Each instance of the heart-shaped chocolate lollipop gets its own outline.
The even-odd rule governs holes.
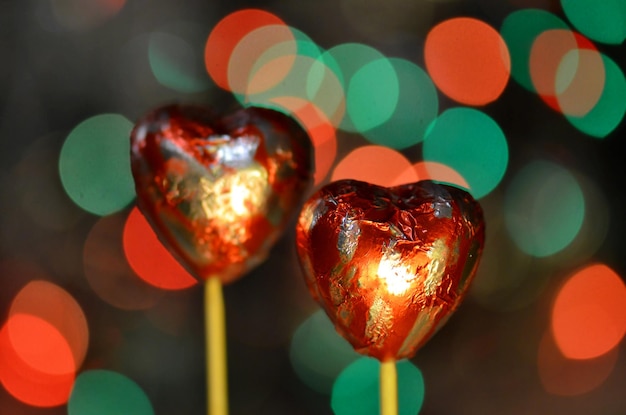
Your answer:
[[[457,188],[428,181],[388,188],[352,180],[341,180],[323,187],[304,204],[297,225],[297,249],[309,290],[325,310],[341,335],[345,337],[358,352],[377,358],[381,361],[411,357],[445,322],[462,300],[475,273],[484,243],[484,224],[481,206],[466,192]]]
[[[299,207],[307,188],[312,182],[312,145],[305,131],[294,120],[283,114],[272,110],[259,108],[245,108],[221,119],[205,107],[172,105],[155,110],[137,123],[131,135],[131,160],[139,206],[164,244],[177,256],[182,264],[199,279],[216,277],[226,284],[242,275],[264,259],[293,214]]]

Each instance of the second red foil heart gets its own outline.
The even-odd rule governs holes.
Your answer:
[[[457,188],[428,181],[388,188],[352,180],[342,180],[323,187],[304,204],[297,225],[297,249],[308,287],[314,297],[326,311],[338,330],[358,352],[383,360],[410,358],[445,322],[462,300],[475,273],[484,243],[484,224],[482,210],[477,202],[466,192]]]
[[[273,245],[299,207],[306,191],[312,183],[312,145],[305,131],[292,119],[281,113],[269,109],[255,108],[242,109],[226,117],[218,117],[208,109],[195,106],[181,106],[173,105],[155,110],[138,122],[131,135],[131,160],[139,206],[164,244],[178,257],[181,263],[199,279],[216,277],[227,283],[239,277],[265,259]]]

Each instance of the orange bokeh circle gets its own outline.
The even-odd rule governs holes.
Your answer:
[[[588,359],[600,356],[610,351],[622,340],[626,331],[626,287],[618,274],[606,265],[602,264],[592,264],[577,272],[564,283],[557,294],[552,311],[552,330],[556,343],[564,356],[574,359]]]
[[[123,246],[127,261],[136,274],[146,282],[156,287],[168,290],[177,290],[187,288],[197,284],[197,280],[188,272],[183,267],[162,244],[141,212],[136,207],[131,210],[125,223],[123,235]]]
[[[218,22],[212,30],[205,45],[204,57],[206,69],[209,75],[218,86],[226,90],[230,90],[228,69],[231,56],[240,41],[253,31],[262,27],[270,25],[286,25],[283,21],[273,14],[262,10],[254,9],[244,9],[231,13]]]
[[[511,65],[509,51],[502,37],[496,30],[486,23],[477,19],[465,17],[447,19],[431,29],[426,38],[424,52],[426,68],[436,86],[449,97],[461,103],[469,105],[484,105],[494,101],[501,95],[509,79]]]

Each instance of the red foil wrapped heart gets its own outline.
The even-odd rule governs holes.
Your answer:
[[[289,220],[299,207],[308,188],[312,183],[312,145],[306,133],[294,120],[283,114],[272,110],[259,108],[246,108],[222,118],[204,107],[172,105],[155,110],[138,122],[131,134],[131,164],[136,187],[138,205],[162,241],[191,273],[201,280],[217,276],[223,283],[231,282],[264,260]]]
[[[309,291],[325,310],[341,335],[347,339],[358,352],[382,360],[409,358],[442,326],[461,301],[475,273],[483,249],[485,228],[481,206],[466,192],[457,188],[428,181],[388,188],[352,180],[341,180],[325,186],[305,202],[297,223],[297,249]]]

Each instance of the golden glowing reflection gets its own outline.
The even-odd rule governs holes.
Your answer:
[[[382,257],[379,263],[377,274],[384,282],[389,293],[398,296],[403,295],[411,286],[412,281],[416,279],[417,275],[416,271],[411,268],[402,257],[401,253],[394,249],[396,243],[392,242],[388,247],[384,248]]]
[[[198,212],[201,218],[219,218],[225,222],[234,223],[238,220],[251,217],[264,211],[266,206],[267,196],[269,191],[267,171],[257,163],[244,170],[241,170],[234,174],[228,174],[213,182],[207,177],[200,178],[199,195],[198,201],[202,212]]]

